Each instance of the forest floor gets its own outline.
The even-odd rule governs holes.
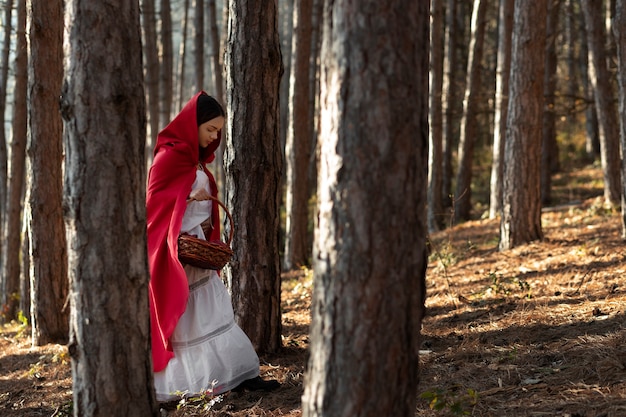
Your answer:
[[[497,251],[499,224],[497,220],[470,221],[431,236],[432,248],[427,276],[427,315],[423,324],[416,416],[530,416],[601,417],[626,416],[626,285],[624,281],[626,251],[621,236],[620,213],[602,206],[602,176],[598,169],[585,168],[554,178],[555,196],[560,204],[544,210],[542,217],[543,240],[502,252]],[[283,316],[283,349],[279,354],[262,357],[262,377],[279,379],[283,386],[272,393],[230,393],[214,398],[207,397],[163,408],[162,414],[173,417],[190,416],[238,417],[265,416],[300,416],[304,372],[307,358],[311,273],[303,270],[284,274],[282,290]],[[28,326],[13,323],[0,328],[0,416],[67,416],[72,414],[72,382],[68,355],[64,346],[54,345],[31,348]]]

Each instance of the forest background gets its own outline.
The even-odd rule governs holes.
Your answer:
[[[621,57],[625,50],[619,23],[622,2],[561,0],[541,2],[433,0],[430,5],[430,44],[416,52],[430,56],[428,110],[428,177],[421,185],[428,189],[422,221],[437,245],[436,237],[469,221],[502,219],[497,248],[503,251],[544,238],[540,211],[561,203],[576,204],[555,194],[554,177],[591,165],[602,173],[600,206],[618,218],[623,212],[624,168],[619,157],[624,141],[623,91]],[[257,10],[270,28],[242,55],[237,55],[233,43],[253,38],[256,33],[232,34],[228,24],[255,14],[237,1],[141,1],[142,71],[146,108],[145,162],[147,167],[156,133],[197,89],[204,89],[231,106],[238,102],[237,80],[227,68],[244,68],[252,63],[260,67],[259,89],[247,91],[249,103],[269,103],[267,113],[257,112],[229,124],[215,170],[238,227],[244,224],[271,238],[253,240],[236,248],[240,262],[225,271],[240,322],[261,353],[274,354],[282,348],[280,302],[281,274],[314,266],[314,230],[318,227],[320,188],[326,185],[318,176],[324,158],[322,141],[325,73],[333,70],[323,53],[324,19],[329,17],[322,0],[279,1],[274,8]],[[5,128],[0,130],[2,254],[3,320],[21,320],[31,327],[32,344],[68,343],[68,293],[77,262],[67,259],[66,222],[73,214],[77,175],[63,173],[60,161],[82,147],[66,136],[65,142],[37,139],[60,127],[59,120],[45,120],[44,110],[58,106],[58,94],[42,104],[38,82],[56,74],[42,63],[54,62],[46,53],[44,32],[49,33],[51,19],[64,20],[53,0],[41,9],[23,0],[6,0],[4,4],[0,107]],[[528,35],[529,28],[514,27],[515,16],[525,7],[533,12],[537,42],[529,67],[515,55],[515,36]],[[272,151],[271,170],[265,175],[237,178],[233,173],[246,164],[228,153],[228,147],[248,159]],[[530,97],[508,85],[531,68],[541,68],[540,91],[534,83]],[[273,254],[266,271],[251,274],[253,278],[235,278],[258,261],[251,253]],[[267,201],[230,194],[234,184],[241,191],[257,188],[270,189]],[[238,207],[260,204],[272,214],[254,218]],[[80,294],[73,306],[103,303],[97,294]],[[96,384],[84,375],[74,379],[75,394]],[[92,285],[104,294],[111,287],[99,285],[100,275],[82,281],[82,289]],[[71,102],[62,100],[60,109],[66,122],[73,120]],[[368,175],[386,177],[385,167],[375,163],[367,168]],[[434,389],[431,405],[450,407]],[[517,178],[533,178],[528,188],[516,183]],[[258,47],[266,39],[274,50],[269,53]],[[260,292],[273,295],[259,302],[252,294]],[[442,253],[431,245],[431,263]],[[74,276],[74,289],[81,288],[81,276]],[[259,311],[271,311],[260,320],[253,320]],[[364,36],[356,46],[371,47]],[[322,289],[333,288],[319,275]],[[267,78],[281,83],[272,90]],[[614,311],[618,328],[622,311]],[[84,406],[75,398],[75,413]],[[262,125],[251,134],[241,130]],[[515,126],[533,129],[516,133]],[[87,395],[88,402],[98,402],[98,398]],[[539,106],[540,112],[527,110]]]

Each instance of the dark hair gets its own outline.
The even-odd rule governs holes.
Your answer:
[[[220,116],[224,117],[225,115],[223,108],[218,101],[214,98],[206,94],[200,94],[197,100],[197,125],[199,126],[215,118]]]

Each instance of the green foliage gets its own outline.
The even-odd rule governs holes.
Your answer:
[[[433,391],[427,391],[422,393],[419,397],[427,401],[428,401],[430,410],[440,411],[447,410],[454,415],[462,416],[462,415],[471,415],[470,409],[478,403],[479,396],[477,391],[471,389],[467,389],[466,393],[458,394],[457,392],[445,391],[438,388]]]
[[[221,395],[215,396],[213,393],[215,385],[219,382],[217,380],[213,380],[210,387],[198,395],[188,396],[188,392],[176,392],[175,395],[181,397],[177,406],[177,410],[186,409],[192,409],[196,411],[210,411],[214,405],[222,401],[223,397]]]

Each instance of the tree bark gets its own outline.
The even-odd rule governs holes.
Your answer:
[[[173,51],[172,28],[172,21],[170,0],[161,0],[160,4],[161,28],[161,47],[162,53],[161,57],[160,70],[160,115],[159,120],[164,121],[169,121],[172,115],[173,95]]]
[[[16,318],[19,304],[21,265],[20,261],[22,220],[22,208],[24,200],[25,174],[27,134],[27,103],[28,63],[26,33],[26,22],[27,18],[26,5],[26,0],[18,0],[16,35],[15,72],[14,101],[13,111],[11,153],[11,165],[8,188],[6,237],[5,268],[5,319],[11,320]]]
[[[183,16],[181,24],[182,30],[182,38],[179,47],[179,53],[178,78],[179,82],[177,92],[177,108],[182,109],[185,104],[185,101],[190,94],[187,94],[185,88],[185,75],[186,67],[185,63],[187,52],[188,21],[189,5],[190,0],[184,0],[184,6]]]
[[[586,29],[590,63],[589,70],[590,80],[594,90],[595,102],[599,125],[600,152],[604,181],[604,194],[605,204],[616,206],[620,204],[621,187],[620,183],[621,179],[619,140],[619,127],[617,113],[615,106],[613,88],[611,84],[611,77],[607,65],[607,57],[605,49],[606,37],[606,27],[602,21],[601,10],[596,2],[589,0],[581,0],[581,7],[583,12]]]
[[[65,201],[69,251],[70,298],[71,308],[69,351],[72,365],[74,415],[83,417],[108,416],[159,416],[152,376],[148,290],[149,274],[147,264],[145,205],[145,100],[141,59],[141,39],[138,0],[73,0],[66,5],[70,27],[69,46],[69,66],[62,104],[66,142]]]
[[[493,153],[490,187],[490,199],[489,218],[494,219],[502,212],[502,196],[504,164],[504,154],[507,116],[509,96],[509,80],[511,60],[513,13],[514,9],[514,0],[500,0],[499,9],[498,49],[497,56],[495,103]]]
[[[154,147],[157,135],[160,129],[159,112],[159,62],[157,46],[155,0],[142,0],[143,28],[144,44],[143,51],[145,55],[145,83],[147,92],[149,131],[146,152],[147,160],[151,160]]]
[[[8,185],[8,156],[5,129],[0,129],[0,271],[5,271],[5,241],[6,243],[5,227]],[[4,26],[2,52],[0,59],[0,115],[6,115],[6,108],[9,62],[9,56],[11,39],[12,23],[12,16],[13,0],[6,0],[4,10]],[[0,281],[0,286],[4,291],[6,281],[3,277]]]
[[[444,47],[443,43],[444,29],[444,0],[433,0],[431,6],[430,63],[430,93],[429,130],[428,189],[427,219],[428,231],[432,233],[438,231],[443,224],[442,186],[443,182],[443,150],[442,146],[443,134],[442,94],[443,76],[443,55]]]
[[[456,188],[454,200],[454,216],[455,222],[469,220],[471,212],[472,176],[472,170],[475,141],[478,134],[478,126],[477,113],[480,106],[481,82],[481,68],[486,20],[486,14],[488,6],[488,0],[474,0],[471,29],[471,36],[467,69],[467,79],[460,131],[460,135],[457,158],[458,162],[458,169],[456,179]]]
[[[426,206],[428,125],[429,2],[408,0],[385,3],[374,0],[336,0],[326,5],[322,52],[321,97],[320,171],[318,177],[318,212],[314,250],[315,273],[309,361],[303,398],[303,416],[414,416],[417,397],[419,336],[423,309],[426,262]]]
[[[229,0],[229,30],[225,56],[227,117],[226,130],[227,145],[224,160],[226,175],[226,200],[234,219],[235,231],[233,242],[234,258],[224,271],[231,289],[236,320],[249,337],[259,353],[276,351],[281,345],[280,276],[279,238],[280,216],[280,183],[282,171],[282,157],[279,135],[279,86],[282,69],[280,47],[277,29],[277,12],[275,2],[266,3]]]
[[[290,90],[290,113],[285,150],[286,169],[285,200],[286,219],[284,257],[284,266],[286,270],[310,264],[310,250],[307,237],[308,215],[308,202],[310,194],[308,177],[309,167],[311,136],[312,132],[310,114],[310,71],[312,70],[311,59],[313,0],[296,0],[294,7],[294,32],[292,40],[292,55]]]
[[[512,47],[512,57],[510,79],[510,89],[505,150],[505,170],[503,188],[503,213],[500,226],[500,250],[507,250],[519,245],[543,238],[541,222],[540,170],[542,133],[544,60],[545,54],[547,0],[516,0],[515,4]]]
[[[204,82],[204,73],[205,69],[204,60],[204,31],[205,33],[204,24],[204,0],[194,0],[195,7],[194,22],[194,39],[195,77],[194,81],[195,87],[195,92],[205,89]]]
[[[617,52],[618,73],[617,75],[619,90],[619,111],[620,133],[620,141],[622,152],[626,149],[626,0],[617,0],[615,10],[615,18],[613,27]],[[621,176],[622,182],[621,195],[622,238],[626,240],[626,158],[622,158],[621,163]]]
[[[29,191],[30,221],[30,260],[32,345],[43,345],[49,343],[67,343],[69,331],[69,307],[67,303],[68,292],[67,247],[62,205],[63,199],[62,167],[63,153],[63,124],[59,109],[59,98],[61,94],[64,70],[63,61],[63,0],[48,0],[44,2],[29,0],[30,16],[30,64],[29,91],[31,139],[28,152],[32,169]]]
[[[559,164],[559,155],[556,134],[556,122],[555,95],[557,87],[557,62],[556,39],[558,31],[558,20],[561,0],[548,0],[548,6],[546,28],[546,49],[544,75],[544,108],[542,130],[542,135],[543,139],[542,143],[541,184],[541,197],[543,205],[549,205],[551,200],[551,189],[552,185],[551,180],[552,174],[556,173],[560,169]]]
[[[442,166],[442,204],[445,209],[451,207],[451,188],[453,172],[452,165],[452,156],[456,133],[456,123],[455,104],[458,100],[460,90],[455,81],[455,73],[459,60],[459,52],[456,44],[457,34],[459,30],[456,19],[457,0],[447,0],[446,11],[446,21],[444,33],[444,47],[446,51],[444,58],[442,93],[443,127],[442,150],[443,157]]]

